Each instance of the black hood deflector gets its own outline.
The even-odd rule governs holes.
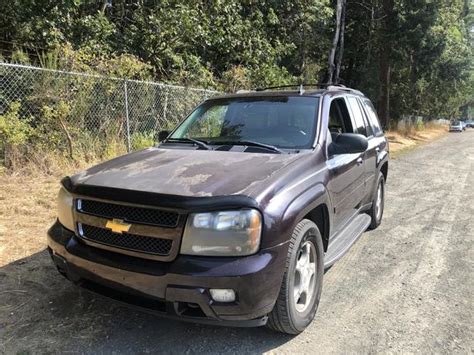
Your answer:
[[[143,205],[157,206],[177,210],[190,212],[195,211],[239,208],[258,208],[257,202],[248,196],[240,195],[195,197],[154,193],[142,191],[129,190],[83,184],[74,185],[70,177],[66,177],[61,180],[62,185],[71,193],[77,195],[94,197],[99,199]]]

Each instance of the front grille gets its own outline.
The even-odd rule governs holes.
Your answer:
[[[78,211],[84,213],[100,217],[121,219],[128,222],[133,223],[154,225],[173,228],[177,226],[179,217],[178,213],[155,209],[151,208],[137,207],[98,201],[94,200],[80,199],[77,202],[77,207]]]
[[[102,244],[117,248],[157,255],[169,255],[172,247],[172,240],[125,233],[120,234],[111,232],[107,229],[79,223],[78,227],[80,236],[85,239]]]

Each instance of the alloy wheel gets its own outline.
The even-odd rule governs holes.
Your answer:
[[[294,297],[295,307],[298,312],[304,312],[311,303],[314,296],[315,287],[316,263],[316,250],[313,243],[309,240],[303,243],[299,251],[295,269],[293,293]]]
[[[377,193],[375,211],[375,213],[377,221],[379,221],[381,217],[383,209],[383,185],[382,181],[381,181],[378,186]]]

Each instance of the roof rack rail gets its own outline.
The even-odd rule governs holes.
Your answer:
[[[241,90],[237,90],[236,93],[237,94],[247,93],[254,92],[254,90],[240,89]]]
[[[330,83],[303,83],[299,84],[284,85],[276,86],[260,88],[256,88],[255,91],[264,91],[276,89],[291,88],[295,88],[302,94],[304,91],[304,87],[314,87],[331,90],[341,90],[358,94],[363,96],[363,93],[361,91],[349,88],[342,84]]]
[[[350,92],[363,96],[365,96],[361,91],[344,86],[346,85],[338,84],[331,84],[327,86],[328,91],[329,90],[340,90]]]
[[[285,88],[294,88],[292,87],[299,89],[302,87],[314,87],[323,88],[328,86],[330,84],[318,83],[299,83],[297,84],[283,85],[267,87],[260,88],[256,88],[255,91],[263,91],[276,89]]]

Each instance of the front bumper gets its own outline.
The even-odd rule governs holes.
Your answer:
[[[201,257],[180,255],[172,262],[153,261],[111,252],[91,247],[84,244],[70,231],[65,228],[57,221],[48,231],[48,246],[53,260],[59,271],[70,280],[84,288],[124,303],[167,317],[178,317],[183,320],[204,323],[235,326],[260,326],[266,324],[267,316],[274,306],[282,281],[288,247],[286,244],[262,250],[257,254],[246,257]],[[213,301],[209,293],[210,288],[233,289],[237,294],[236,302],[222,303]]]

